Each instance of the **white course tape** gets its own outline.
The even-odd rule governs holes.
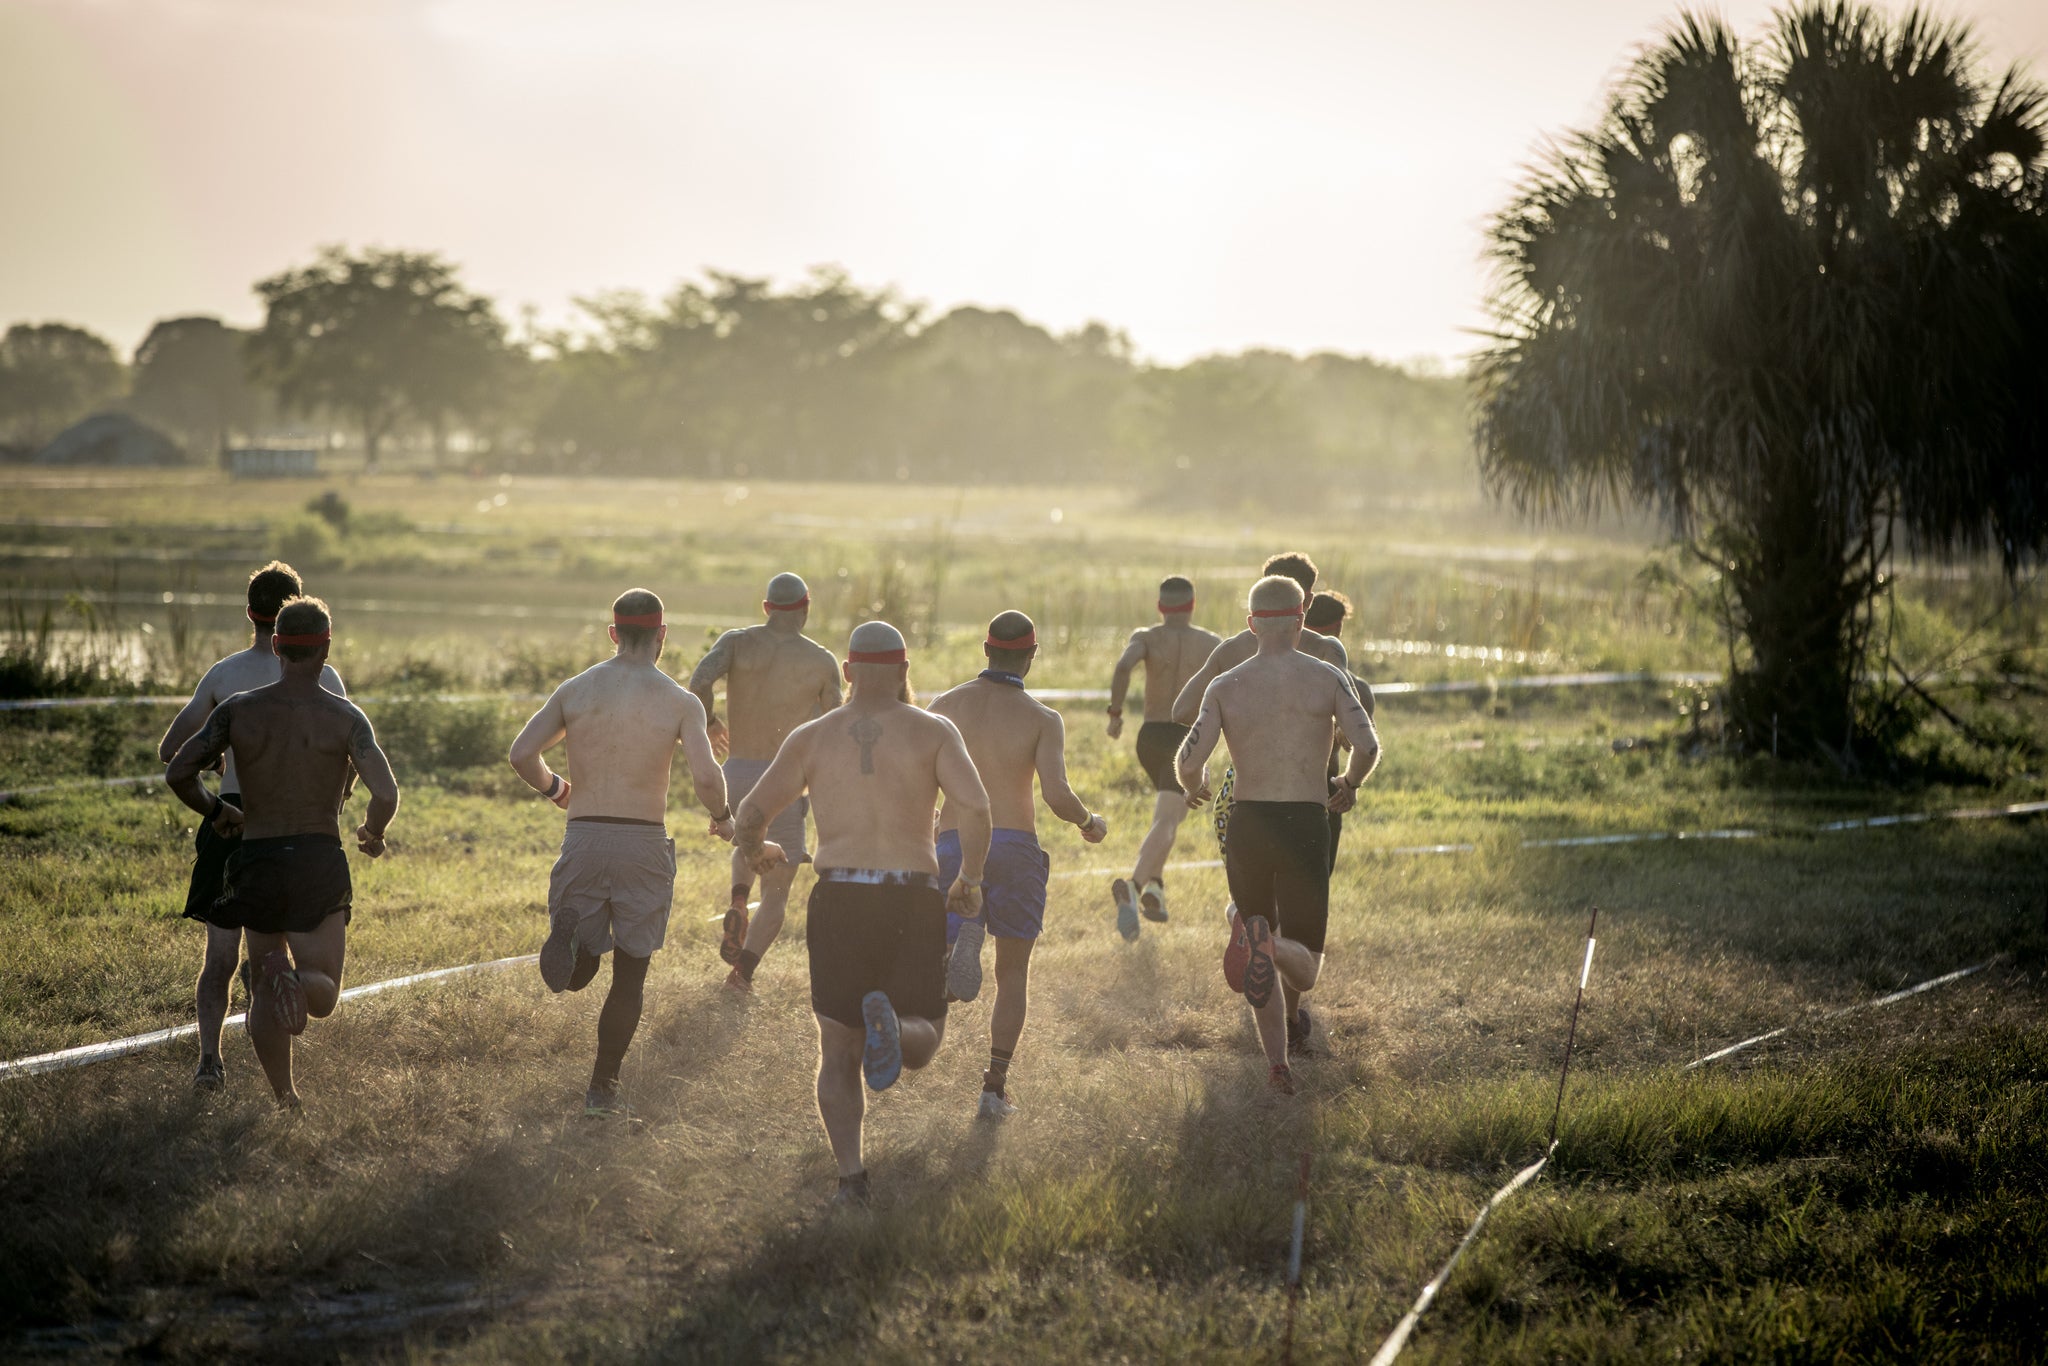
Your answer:
[[[1825,1020],[1838,1019],[1861,1011],[1885,1006],[1959,980],[1984,970],[1999,961],[1999,955],[1984,962],[1953,971],[1885,995],[1827,1012],[1818,1018]],[[1723,1048],[1687,1064],[1684,1070],[1692,1070],[1729,1056],[1789,1032],[1795,1026],[1787,1025]]]
[[[1495,1209],[1516,1192],[1533,1180],[1546,1164],[1556,1145],[1554,1141],[1549,1151],[1535,1162],[1517,1172],[1511,1180],[1494,1193],[1480,1210],[1464,1237],[1435,1277],[1423,1287],[1412,1307],[1402,1318],[1371,1360],[1371,1366],[1389,1366],[1401,1352],[1413,1330]]]
[[[1537,675],[1490,679],[1374,683],[1375,696],[1483,692],[1498,688],[1560,688],[1649,682],[1666,683],[1708,683],[1720,681],[1720,674],[1684,672],[1637,672]],[[0,701],[0,711],[131,705],[184,705],[187,696],[131,696],[21,699]],[[376,703],[413,700],[461,702],[544,700],[540,694],[449,694],[426,697],[360,697],[353,700]],[[1107,701],[1108,689],[1030,689],[1030,696],[1042,701]],[[708,618],[703,622],[671,616],[671,623],[717,624]],[[503,611],[494,615],[531,615],[517,611]],[[580,609],[574,609],[576,616],[588,616]],[[372,610],[352,604],[352,610]]]
[[[103,787],[135,786],[160,781],[162,774],[154,774],[133,777],[100,779],[70,780],[26,788],[0,791],[0,803],[19,797],[64,790]]]
[[[186,1024],[140,1035],[61,1050],[0,1063],[0,1081],[109,1060],[197,1034],[197,1024]],[[358,1000],[389,991],[473,973],[501,970],[537,961],[537,955],[531,954],[428,971],[345,989],[340,993],[339,1000]],[[237,1013],[224,1020],[224,1027],[244,1023],[247,1013]]]

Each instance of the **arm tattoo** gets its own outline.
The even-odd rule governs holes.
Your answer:
[[[230,704],[224,702],[213,710],[202,732],[204,749],[201,759],[201,767],[209,766],[225,754],[230,744]]]
[[[708,693],[717,680],[727,675],[730,669],[734,652],[734,641],[739,632],[729,631],[720,636],[696,667],[690,678],[689,691],[700,694]]]
[[[743,853],[756,856],[760,851],[768,825],[766,813],[756,804],[743,801],[738,815],[736,831],[736,843]]]
[[[857,718],[848,728],[848,734],[861,748],[861,774],[870,776],[874,774],[873,747],[883,736],[883,728],[873,717],[864,717]]]
[[[380,754],[372,725],[366,716],[358,710],[352,725],[348,742],[350,758],[359,772],[371,769],[373,759]]]

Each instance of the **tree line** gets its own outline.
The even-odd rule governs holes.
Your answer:
[[[658,300],[630,291],[582,298],[572,326],[509,328],[497,303],[465,287],[455,266],[435,253],[327,248],[309,262],[256,282],[265,321],[247,332],[201,316],[159,322],[126,365],[106,341],[68,324],[14,325],[0,341],[0,440],[29,450],[84,414],[116,404],[172,435],[196,458],[294,426],[359,446],[372,464],[400,449],[449,461],[605,473],[771,478],[980,481],[1125,479],[1201,495],[1241,485],[1244,467],[1312,476],[1353,469],[1402,486],[1471,480],[1467,392],[1460,376],[1422,374],[1361,357],[1254,350],[1167,367],[1140,361],[1125,333],[1097,322],[1059,334],[1006,311],[962,306],[935,316],[891,287],[870,288],[829,267],[784,284],[712,270]]]

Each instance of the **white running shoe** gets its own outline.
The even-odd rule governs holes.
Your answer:
[[[1007,1099],[1003,1093],[984,1090],[981,1094],[977,1118],[1001,1120],[1009,1118],[1017,1112],[1018,1107]]]

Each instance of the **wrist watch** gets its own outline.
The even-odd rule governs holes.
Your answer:
[[[722,823],[733,819],[735,813],[729,804],[723,814],[713,815],[710,818],[713,824]]]

